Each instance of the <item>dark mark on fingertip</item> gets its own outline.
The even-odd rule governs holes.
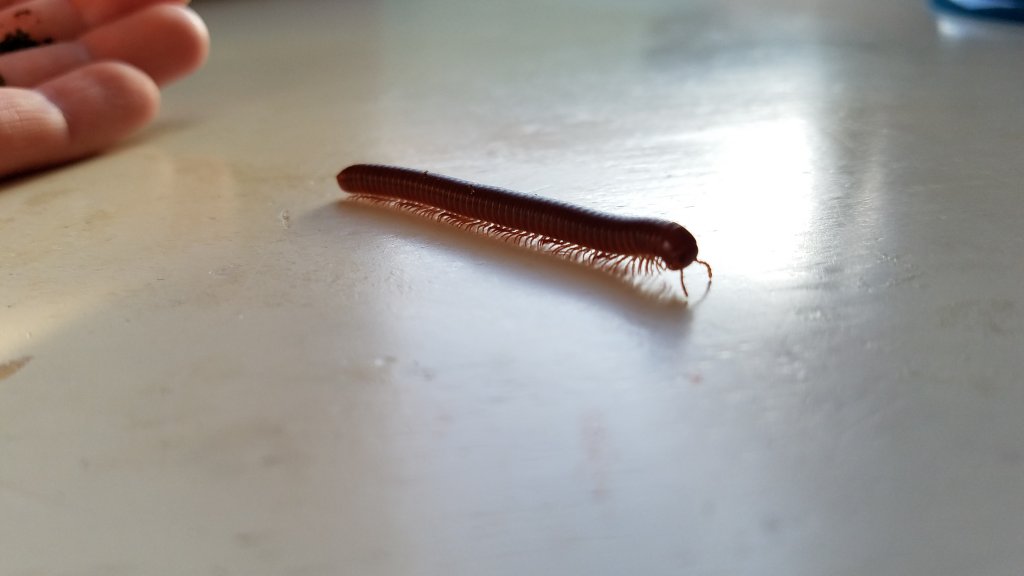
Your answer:
[[[0,42],[0,54],[32,48],[42,45],[52,44],[53,38],[45,38],[41,40],[37,40],[20,28],[13,32],[7,33]]]

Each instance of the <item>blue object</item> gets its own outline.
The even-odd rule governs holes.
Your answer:
[[[983,17],[1007,20],[1024,23],[1024,0],[932,0],[933,6],[949,11]]]

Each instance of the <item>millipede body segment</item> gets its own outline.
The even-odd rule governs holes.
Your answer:
[[[542,247],[564,256],[574,257],[599,266],[648,270],[662,268],[680,271],[694,261],[706,267],[710,280],[712,273],[710,265],[698,259],[698,246],[692,234],[679,224],[663,219],[626,217],[604,213],[562,202],[416,170],[378,165],[359,164],[347,167],[337,175],[338,184],[344,191],[366,200],[385,203],[433,216],[441,220],[520,244]]]

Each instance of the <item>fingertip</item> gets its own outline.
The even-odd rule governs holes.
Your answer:
[[[61,110],[66,122],[71,148],[89,153],[107,146],[142,127],[155,117],[159,108],[160,96],[158,88],[148,76],[132,66],[117,62],[102,62],[86,66],[39,86],[38,90]]]
[[[192,10],[182,5],[163,4],[147,8],[108,25],[97,28],[78,39],[96,60],[110,59],[124,61],[144,71],[159,85],[169,83],[198,69],[206,60],[209,50],[209,32],[201,18]]]
[[[192,64],[189,72],[200,67],[206,62],[209,55],[210,45],[210,35],[209,30],[202,18],[192,9],[186,6],[177,7],[172,5],[172,10],[180,14],[185,33],[191,33],[192,43],[192,50],[188,53],[192,58],[188,61]],[[186,4],[190,3],[191,0],[187,0]]]
[[[161,85],[189,74],[202,67],[208,58],[210,46],[210,38],[209,31],[201,17],[193,10],[185,6],[171,5],[164,5],[153,9],[166,19],[168,37],[175,39],[175,44],[172,48],[176,54],[176,62],[167,68],[161,78],[157,79],[157,83]]]

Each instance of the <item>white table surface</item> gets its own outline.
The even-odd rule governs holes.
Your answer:
[[[809,0],[233,1],[196,1],[213,34],[213,56],[204,71],[167,91],[159,122],[106,156],[0,185],[0,574],[5,576],[529,574],[1020,575],[1024,557],[1024,27],[936,17],[922,1]],[[692,303],[413,217],[343,203],[333,175],[345,165],[366,160],[422,168],[623,213],[673,218],[691,229],[717,275],[706,296],[699,266],[687,271]],[[675,276],[651,280],[675,289]]]

